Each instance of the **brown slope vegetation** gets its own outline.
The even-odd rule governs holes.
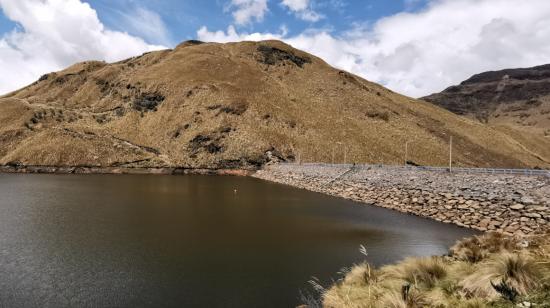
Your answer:
[[[374,268],[367,263],[356,265],[328,290],[319,289],[322,293],[323,307],[371,307],[375,308],[398,307],[550,307],[550,235],[542,235],[524,238],[506,237],[495,232],[458,241],[452,248],[447,256],[423,258],[409,258],[397,264]]]
[[[450,87],[442,92],[422,98],[426,100],[460,115],[464,115],[495,126],[507,126],[524,133],[546,137],[547,144],[550,148],[550,64],[530,68],[510,69],[487,72],[475,75],[458,85]]]
[[[425,97],[423,99],[453,112],[487,124],[511,137],[523,147],[535,155],[544,160],[550,156],[550,64],[529,68],[509,69],[482,73],[475,75],[458,85],[450,87],[442,92]]]
[[[222,44],[191,41],[182,44],[174,49],[149,53],[117,63],[87,62],[76,64],[62,71],[45,75],[32,85],[0,98],[0,164],[73,166],[78,165],[95,166],[221,168],[257,167],[274,157],[285,160],[322,161],[346,161],[393,164],[403,162],[404,143],[410,140],[409,159],[421,165],[446,165],[449,135],[454,137],[454,160],[457,165],[472,166],[525,167],[549,167],[550,157],[536,153],[505,133],[488,127],[481,123],[463,118],[431,104],[394,93],[378,85],[332,67],[320,59],[277,41],[249,42]]]

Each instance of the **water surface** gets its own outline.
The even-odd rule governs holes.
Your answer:
[[[470,235],[471,231],[425,219],[251,178],[204,176],[36,175],[0,174],[0,307],[293,307],[299,303],[299,291],[308,289],[307,281],[314,275],[327,285],[341,268],[365,260],[358,250],[360,243],[368,249],[368,261],[378,265],[394,262],[408,256],[443,254],[455,240]]]

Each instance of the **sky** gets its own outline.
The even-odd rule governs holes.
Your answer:
[[[77,62],[88,60],[101,60],[113,62],[154,50],[172,48],[183,41],[191,39],[220,42],[248,40],[279,39],[322,58],[333,66],[350,71],[405,95],[419,97],[440,91],[483,71],[520,67],[527,67],[550,63],[550,0],[200,0],[0,0],[0,94],[8,93],[36,80],[43,74],[62,69]]]

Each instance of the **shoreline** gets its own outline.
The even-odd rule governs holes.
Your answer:
[[[355,170],[338,166],[312,166],[292,164],[293,165],[271,165],[251,175],[253,177],[346,199],[361,203],[390,209],[405,213],[484,232],[492,231],[510,235],[529,235],[540,234],[550,231],[550,178],[533,176],[493,174],[454,174],[425,171],[412,171],[387,168],[364,168]]]
[[[255,171],[240,169],[219,169],[197,168],[170,167],[146,168],[111,167],[83,166],[0,166],[0,173],[46,174],[100,174],[149,175],[212,175],[235,176],[249,176]]]
[[[144,168],[85,166],[46,166],[0,165],[0,173],[53,174],[172,175],[201,175],[246,176],[346,199],[361,203],[390,209],[409,214],[480,231],[494,231],[510,235],[530,235],[544,233],[550,230],[550,178],[516,175],[472,174],[452,174],[427,171],[409,171],[381,167],[358,170],[348,169],[337,165],[315,166],[292,164],[273,164],[259,170],[170,167]]]

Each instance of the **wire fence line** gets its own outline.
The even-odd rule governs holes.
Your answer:
[[[289,167],[296,166],[331,168],[346,169],[363,170],[367,170],[375,168],[384,169],[389,169],[409,171],[427,171],[452,173],[489,174],[505,174],[516,175],[539,176],[545,176],[550,178],[550,170],[528,169],[513,169],[491,168],[475,168],[453,167],[451,171],[448,167],[417,166],[406,165],[408,166],[376,164],[339,164],[317,163],[280,163],[280,165]]]

